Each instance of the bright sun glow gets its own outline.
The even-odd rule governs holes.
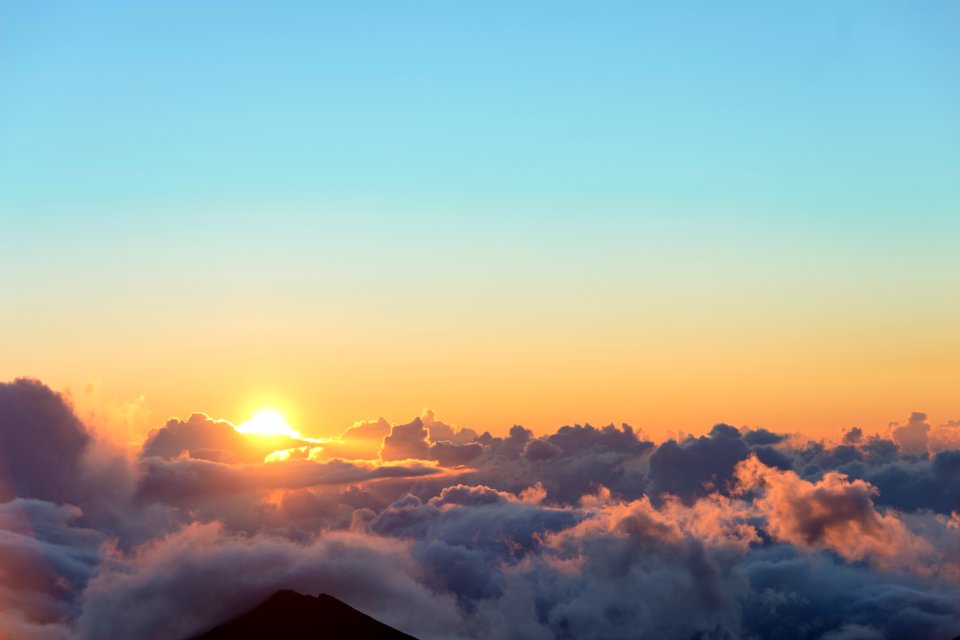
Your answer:
[[[300,433],[289,424],[280,412],[273,409],[260,409],[248,420],[235,427],[238,432],[246,434],[270,437],[277,437],[284,436],[294,438],[301,438]]]

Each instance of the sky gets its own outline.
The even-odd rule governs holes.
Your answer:
[[[680,432],[706,433],[717,422],[831,436],[857,424],[873,433],[920,410],[938,425],[958,418],[960,287],[960,161],[959,6],[954,2],[408,3],[92,2],[0,2],[0,381],[28,375],[108,412],[136,415],[125,436],[141,441],[149,429],[196,411],[240,423],[261,405],[278,406],[305,436],[333,436],[363,418],[405,422],[430,406],[452,423],[501,436],[515,423],[546,434],[565,424],[627,422],[657,438]]]
[[[960,189],[960,49],[957,2],[242,2],[0,2],[0,637],[11,640],[184,640],[252,608],[280,589],[330,595],[421,640],[590,640],[662,639],[906,640],[960,636]]]

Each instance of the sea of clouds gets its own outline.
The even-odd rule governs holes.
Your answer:
[[[831,640],[953,638],[960,627],[960,423],[932,427],[919,412],[881,437],[853,428],[832,443],[767,432],[718,424],[707,435],[651,442],[630,427],[565,426],[544,437],[516,425],[505,438],[445,425],[430,410],[407,424],[359,423],[332,442],[257,439],[236,433],[231,424],[198,414],[160,426],[135,453],[116,446],[78,418],[68,401],[38,381],[23,379],[0,385],[0,637],[12,640],[141,640],[187,638],[252,607],[280,588],[332,595],[420,639],[804,638]]]

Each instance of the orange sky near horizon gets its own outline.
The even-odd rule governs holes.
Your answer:
[[[52,279],[13,295],[17,303],[0,319],[4,337],[0,379],[29,376],[78,396],[93,381],[98,387],[96,404],[123,405],[144,396],[150,418],[132,430],[141,435],[170,416],[184,417],[195,411],[240,423],[262,405],[277,405],[306,436],[335,436],[356,421],[384,416],[393,423],[407,422],[428,406],[447,422],[501,435],[517,423],[541,433],[572,423],[628,423],[658,439],[677,432],[704,433],[717,421],[826,438],[855,425],[875,432],[920,410],[935,424],[960,419],[960,296],[947,296],[960,272],[950,268],[953,254],[939,252],[909,266],[880,257],[864,265],[838,254],[814,259],[783,249],[771,271],[758,256],[726,261],[719,245],[700,257],[685,259],[666,269],[653,261],[628,268],[631,257],[613,255],[600,265],[582,259],[558,273],[533,267],[531,258],[517,258],[509,270],[493,270],[489,261],[448,273],[426,260],[393,271],[385,264],[341,267],[346,282],[320,278],[293,291],[273,262],[244,263],[218,272],[218,254],[191,263],[196,270],[184,274],[150,264],[134,265],[137,271],[165,283],[149,290],[119,269],[73,287]],[[49,299],[67,292],[75,300],[56,303],[71,312],[52,312]]]
[[[905,422],[912,411],[925,411],[934,425],[960,418],[954,394],[954,374],[960,351],[930,332],[912,343],[884,343],[868,329],[835,335],[832,345],[795,331],[787,341],[757,325],[702,328],[684,333],[683,327],[660,326],[657,335],[639,340],[623,322],[564,335],[555,330],[515,327],[510,335],[490,327],[473,331],[469,340],[452,334],[361,328],[358,334],[281,330],[257,332],[253,326],[202,335],[168,344],[111,339],[110,345],[87,342],[68,359],[54,353],[68,345],[50,345],[49,358],[42,358],[36,349],[8,352],[0,368],[4,380],[21,375],[36,377],[57,390],[68,390],[81,410],[123,427],[134,441],[172,416],[184,418],[195,411],[239,423],[263,406],[278,407],[305,436],[327,437],[339,434],[356,421],[385,417],[393,423],[407,422],[428,406],[445,422],[502,435],[515,423],[544,434],[571,423],[605,424],[627,422],[658,440],[681,432],[701,434],[718,421],[816,437],[833,437],[853,425],[881,433],[893,421]]]

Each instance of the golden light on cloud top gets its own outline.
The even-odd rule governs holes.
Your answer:
[[[292,427],[281,413],[275,409],[269,408],[257,410],[250,419],[234,427],[239,433],[268,437],[288,437],[298,439],[302,438],[300,432]]]

